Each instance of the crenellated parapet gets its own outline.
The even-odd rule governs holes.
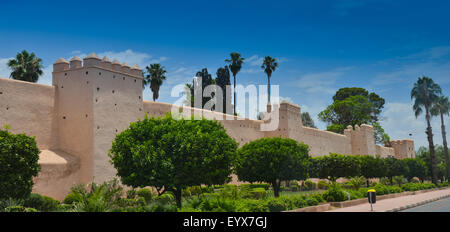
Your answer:
[[[96,53],[92,53],[82,59],[76,56],[71,59],[70,62],[62,58],[58,59],[53,65],[53,72],[61,72],[86,68],[91,68],[93,67],[103,69],[133,76],[134,77],[142,79],[142,69],[136,64],[131,67],[125,62],[121,64],[119,61],[115,60],[112,62],[106,57],[100,58]]]
[[[410,158],[415,158],[415,152],[414,145],[414,141],[409,139],[404,139],[402,140],[398,140],[390,141],[390,143],[395,152],[395,158],[399,159]]]

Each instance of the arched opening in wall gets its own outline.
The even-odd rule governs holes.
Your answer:
[[[67,76],[67,73],[63,74],[66,76]]]
[[[99,72],[99,77],[101,74],[101,72]]]
[[[88,75],[88,71],[86,71],[85,73],[86,77]]]
[[[139,99],[141,99],[141,96],[139,96]]]
[[[61,86],[61,88],[64,88],[64,86]]]
[[[66,116],[61,117],[65,120],[66,118]]]
[[[125,80],[125,77],[123,77],[123,80]]]
[[[98,99],[96,97],[95,102],[98,102]]]
[[[97,91],[101,90],[99,89],[101,88],[97,87]]]
[[[4,93],[0,91],[0,95],[2,95]]]
[[[115,92],[115,90],[112,90],[113,95]]]
[[[9,107],[6,107],[6,110],[9,110]]]
[[[85,116],[87,119],[88,115],[88,114],[86,114]]]
[[[115,75],[113,75],[113,79],[115,79]]]
[[[100,129],[100,126],[97,126],[97,129]]]
[[[88,84],[89,84],[89,81],[85,82]]]

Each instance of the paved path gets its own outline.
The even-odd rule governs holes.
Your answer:
[[[450,188],[413,195],[411,195],[394,198],[377,201],[377,203],[373,205],[374,212],[397,211],[402,210],[407,208],[411,208],[411,206],[423,205],[424,204],[437,199],[441,199],[446,197],[450,197]],[[328,212],[370,212],[370,206],[369,202],[364,204],[358,205],[350,207],[336,209],[327,211]]]
[[[429,203],[416,207],[405,210],[399,211],[402,212],[450,212],[450,198],[445,198],[440,200]]]

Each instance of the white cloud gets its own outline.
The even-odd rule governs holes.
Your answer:
[[[425,132],[427,126],[426,124],[425,115],[421,115],[417,118],[416,118],[412,109],[412,103],[393,102],[385,104],[385,109],[382,115],[384,119],[382,120],[381,124],[384,129],[389,135],[393,140],[402,139],[413,139],[415,143],[415,147],[416,151],[420,146],[428,146],[428,141]],[[441,129],[440,119],[436,118],[432,118],[432,126],[434,137],[434,144],[442,144]],[[410,133],[413,136],[409,136]]]

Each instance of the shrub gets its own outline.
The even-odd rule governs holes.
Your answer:
[[[60,204],[56,207],[55,211],[58,212],[69,212],[73,211],[73,205],[69,204]]]
[[[73,192],[72,192],[68,194],[63,201],[64,205],[65,204],[73,205],[71,204],[76,203],[82,200],[81,195]]]
[[[319,201],[314,197],[310,197],[306,198],[307,207],[308,206],[314,206],[319,204]]]
[[[322,203],[326,202],[326,201],[323,196],[322,194],[318,194],[316,193],[317,194],[312,194],[308,197],[316,199],[318,203]]]
[[[42,208],[43,202],[42,196],[38,194],[32,193],[31,193],[29,197],[24,200],[23,206],[31,208],[40,209]]]
[[[155,198],[156,201],[162,204],[168,204],[173,203],[173,202],[175,198],[173,194],[169,192],[167,192]]]
[[[21,199],[17,199],[10,198],[6,199],[0,200],[0,212],[4,212],[6,208],[18,206],[22,206],[24,201]]]
[[[121,202],[121,198],[123,194],[123,189],[120,185],[117,179],[106,182],[102,184],[92,183],[87,186],[81,185],[76,185],[72,187],[72,193],[76,194],[81,200],[74,203],[74,210],[81,212],[103,212],[112,211],[115,207],[119,207]]]
[[[348,196],[347,195],[342,188],[342,187],[337,184],[332,184],[329,189],[324,193],[323,194],[324,199],[328,202],[338,202],[348,200]]]
[[[173,204],[168,204],[160,202],[152,202],[152,203],[143,207],[143,210],[146,212],[176,212],[177,210],[177,206]]]
[[[40,150],[37,147],[35,138],[29,137],[24,134],[12,134],[6,129],[4,130],[0,129],[0,199],[6,199],[10,198],[23,199],[27,198],[30,194],[32,190],[33,182],[32,178],[38,175],[41,166],[38,163]]]
[[[450,182],[440,182],[442,183],[438,183],[440,189],[441,188],[450,186]]]
[[[281,198],[270,198],[267,202],[267,206],[269,211],[272,212],[279,212],[287,210],[289,208],[289,204],[287,204],[285,200]]]
[[[316,183],[315,183],[310,180],[306,180],[304,183],[305,189],[308,190],[315,190],[317,186],[316,187]]]
[[[42,200],[43,200],[41,208],[38,208],[38,210],[46,212],[53,211],[57,209],[58,205],[60,205],[60,203],[59,201],[47,196],[42,196]]]
[[[363,176],[359,177],[352,177],[349,182],[350,186],[355,190],[359,190],[361,187],[362,186],[365,184],[366,180]]]
[[[144,188],[140,189],[136,192],[136,194],[138,197],[143,197],[147,203],[147,204],[151,202],[153,198],[153,193],[150,189]]]
[[[263,188],[255,188],[249,191],[249,193],[251,197],[251,198],[258,199],[262,199],[266,198],[267,194],[265,189]]]
[[[261,200],[249,199],[242,199],[237,202],[237,207],[236,211],[239,212],[269,212],[269,209],[266,201]]]
[[[129,199],[135,199],[137,195],[137,192],[135,188],[133,188],[129,189],[126,193],[126,197]]]
[[[325,180],[320,180],[317,185],[319,189],[324,190],[328,189],[329,187],[329,183]]]
[[[45,212],[52,211],[56,210],[57,208],[60,204],[60,202],[50,197],[46,196],[42,196],[38,194],[32,193],[28,198],[24,200],[23,205],[24,207],[37,209],[37,210]]]
[[[265,188],[263,189],[268,190],[270,188],[270,184],[264,183],[261,183],[257,184],[243,184],[238,187],[245,188]]]

